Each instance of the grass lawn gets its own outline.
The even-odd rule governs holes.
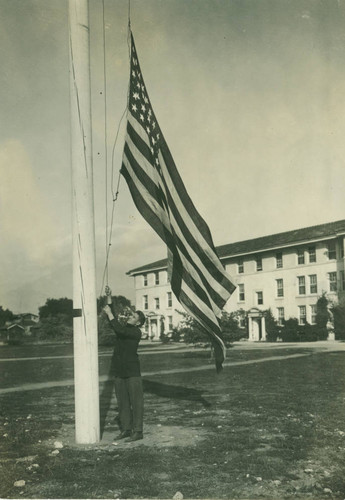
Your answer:
[[[256,363],[256,359],[308,352],[302,347],[292,348],[243,350],[236,348],[230,350],[228,361],[252,361],[254,363],[227,367],[218,376],[213,369],[165,375],[159,374],[144,378],[145,400],[145,439],[132,444],[112,444],[118,429],[114,420],[116,403],[110,382],[101,385],[101,418],[104,429],[101,443],[94,446],[77,446],[74,442],[74,413],[73,386],[4,394],[0,395],[0,434],[1,458],[0,497],[5,498],[171,498],[179,490],[185,498],[230,499],[345,498],[344,462],[345,458],[345,352],[316,353],[303,357]],[[208,352],[197,351],[189,353],[169,353],[141,356],[143,373],[206,364],[210,362]],[[8,373],[6,380],[15,381],[15,364],[21,362],[5,363]],[[50,372],[46,366],[45,378],[52,381],[58,369],[52,359]],[[57,361],[60,373],[70,376],[70,360],[64,365]],[[106,373],[109,368],[109,357],[100,360],[100,373]],[[14,487],[14,481],[25,480],[23,487]],[[63,447],[55,450],[54,441],[62,442]],[[37,369],[33,369],[33,379],[37,380]],[[23,376],[18,374],[18,383],[22,383]],[[29,369],[25,360],[24,369]]]

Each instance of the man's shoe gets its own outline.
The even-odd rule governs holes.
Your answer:
[[[116,438],[115,436],[115,440],[120,440],[131,436],[132,434],[130,430],[126,430],[122,431]]]
[[[132,442],[143,439],[143,433],[141,432],[134,432],[127,440],[126,438],[126,442]]]

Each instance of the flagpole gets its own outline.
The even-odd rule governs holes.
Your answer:
[[[69,0],[70,76],[71,124],[72,195],[73,201],[73,317],[75,401],[75,426],[76,442],[80,444],[91,444],[100,441],[98,358],[97,309],[95,267],[95,244],[93,190],[91,117],[89,26],[88,0]]]

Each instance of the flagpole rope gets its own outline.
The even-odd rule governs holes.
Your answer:
[[[117,143],[121,125],[126,114],[127,116],[129,99],[130,83],[128,83],[127,98],[126,106],[123,112],[118,125],[112,149],[111,168],[111,183],[112,203],[112,207],[110,221],[110,227],[108,232],[108,211],[107,207],[108,199],[108,194],[106,196],[106,260],[102,280],[100,295],[101,297],[105,282],[108,286],[109,259],[112,240],[114,218],[115,204],[118,198],[121,178],[121,169],[119,169],[116,190],[114,190],[114,176],[115,154],[115,150]],[[105,21],[105,17],[104,0],[102,0],[103,8],[103,40],[104,62],[104,76],[105,98],[105,148],[107,152],[107,133],[106,135],[107,125],[106,98],[106,58]],[[128,2],[128,30],[127,39],[129,58],[130,63],[131,53],[130,36],[131,32],[130,9],[130,0]],[[108,168],[107,153],[106,156],[105,179],[106,191],[108,193]]]
[[[107,183],[108,175],[108,147],[107,132],[108,128],[107,123],[107,86],[106,63],[106,47],[105,24],[105,9],[104,0],[102,0],[102,8],[103,30],[103,74],[104,96],[104,143],[105,165],[105,223],[105,247],[106,257],[107,259],[108,237],[108,187]],[[108,267],[106,267],[106,283],[108,286],[109,280],[108,271]]]

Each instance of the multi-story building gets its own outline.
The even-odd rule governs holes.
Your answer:
[[[263,311],[270,308],[278,323],[282,324],[283,320],[292,317],[297,318],[300,324],[315,323],[317,298],[325,292],[329,301],[334,303],[345,297],[345,274],[344,259],[345,237],[345,219],[335,222],[314,226],[224,245],[217,247],[219,257],[237,287],[225,306],[227,313],[242,309],[248,316],[249,340],[264,340],[266,336]],[[132,270],[126,273],[135,278],[136,308],[144,311],[147,315],[146,332],[151,339],[158,339],[163,329],[167,332],[181,321],[181,316],[176,310],[184,310],[171,292],[167,271],[167,258]]]

